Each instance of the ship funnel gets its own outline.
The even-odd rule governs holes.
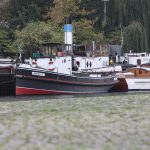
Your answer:
[[[67,44],[71,45],[72,46],[67,46],[67,50],[70,51],[72,51],[73,37],[73,33],[72,32],[73,28],[72,23],[72,18],[70,17],[65,17],[64,33],[64,43]]]

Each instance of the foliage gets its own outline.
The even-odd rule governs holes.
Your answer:
[[[145,31],[142,32],[146,32],[142,34],[141,39],[144,38],[142,41],[146,40],[145,39],[146,37],[144,36],[147,36],[148,44],[148,48],[150,48],[150,9],[150,1],[146,0],[110,0],[108,8],[108,26],[109,30],[113,30],[117,27],[120,28],[120,26],[125,27],[125,29],[128,25],[130,29],[130,27],[132,28],[133,26],[131,27],[130,24],[135,21],[135,22],[139,22],[139,24],[137,27],[138,29],[137,29],[132,32],[131,33],[129,37],[129,35],[124,37],[125,41],[128,41],[129,39],[132,41],[137,41],[137,42],[130,43],[132,42],[128,42],[124,48],[126,49],[124,50],[135,49],[142,49],[138,51],[148,50],[147,49],[147,44],[141,44],[139,41],[139,46],[137,46],[138,39],[139,36],[135,36],[135,34],[139,35],[138,34],[140,26],[143,27]],[[138,24],[132,24],[136,26]],[[137,33],[135,33],[136,31]],[[143,43],[145,42],[141,42]],[[136,45],[133,45],[134,44]]]
[[[93,24],[94,29],[98,32],[100,32],[104,29],[102,28],[103,22],[103,12],[104,6],[102,1],[100,0],[92,0],[94,1],[88,0],[82,0],[80,5],[80,9],[83,10],[84,10],[82,14],[82,17],[85,19],[91,20]]]
[[[106,44],[107,43],[115,45],[116,43],[117,45],[121,45],[121,39],[122,41],[121,37],[122,39],[121,34],[121,30],[119,29],[114,31],[113,31],[106,35],[104,40]]]
[[[38,42],[49,40],[63,41],[63,34],[62,27],[64,23],[64,17],[71,16],[73,20],[74,32],[74,43],[88,43],[92,41],[103,42],[112,44],[120,44],[121,40],[121,28],[125,29],[124,30],[124,50],[127,51],[131,49],[135,51],[141,52],[150,49],[150,1],[146,0],[110,0],[107,3],[107,22],[104,26],[104,2],[101,0],[38,0],[3,0],[4,3],[0,2],[0,25],[2,24],[5,28],[9,28],[8,35],[13,34],[12,31],[16,33],[17,42],[25,46],[33,44],[34,45],[38,44]],[[12,41],[16,38],[9,36],[8,41]],[[48,32],[43,31],[46,30],[48,30]],[[59,34],[58,30],[61,30]],[[50,25],[50,27],[47,26]]]
[[[33,49],[34,47],[38,47],[39,43],[48,42],[63,42],[63,33],[62,28],[58,27],[57,26],[52,24],[49,20],[49,22],[45,22],[39,21],[37,22],[29,23],[27,26],[20,31],[21,30],[17,30],[16,33],[17,40],[16,41],[16,45],[18,45],[22,47]]]
[[[10,27],[15,29],[17,28],[21,28],[25,26],[28,23],[32,21],[36,21],[44,19],[44,14],[45,16],[47,12],[50,8],[52,4],[53,0],[20,0],[9,0],[9,2],[6,8],[3,13],[5,17],[5,20],[9,21]]]
[[[92,22],[89,20],[81,19],[83,20],[78,21],[80,22],[75,22],[73,23],[75,28],[74,29],[74,42],[80,44],[87,44],[93,42],[91,41],[99,42],[101,41],[102,43],[103,39],[103,34],[101,33],[96,32],[93,28]]]
[[[132,51],[133,52],[140,52],[145,51],[143,52],[147,51],[148,53],[148,46],[147,37],[145,29],[142,25],[141,23],[137,22],[132,22],[129,26],[124,29],[124,35],[125,39],[124,44],[124,49],[126,49],[128,53],[131,49]]]
[[[0,29],[0,50],[1,52],[5,51],[9,51],[13,52],[16,51],[15,44],[14,46],[13,41],[9,40],[9,35],[10,37],[9,33],[4,31]]]
[[[49,17],[53,22],[57,24],[62,24],[60,25],[64,24],[64,18],[69,16],[73,16],[72,17],[80,14],[80,10],[79,7],[80,3],[78,2],[81,0],[54,0],[53,5],[54,3],[54,6],[51,11],[47,13],[47,17]]]

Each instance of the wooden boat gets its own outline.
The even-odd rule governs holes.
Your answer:
[[[30,63],[28,64],[21,64],[17,67],[16,72],[16,95],[23,95],[44,94],[75,94],[96,93],[101,93],[108,92],[118,81],[113,78],[115,77],[111,75],[109,76],[102,76],[99,74],[95,75],[88,73],[76,72],[71,69],[74,68],[73,58],[70,52],[66,51],[65,47],[55,43],[48,43],[43,45],[46,46],[42,52],[42,56],[38,53],[34,54],[34,57],[30,58]],[[35,55],[39,55],[36,58]],[[59,49],[62,48],[61,50]]]
[[[133,90],[137,91],[142,90],[150,90],[150,68],[142,67],[137,67],[135,68],[131,68],[126,71],[127,72],[122,73],[122,79],[123,77],[126,81],[128,86],[128,90],[130,91]],[[120,78],[120,77],[121,76],[117,77]]]

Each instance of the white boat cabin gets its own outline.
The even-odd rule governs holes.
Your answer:
[[[79,71],[84,70],[94,69],[99,68],[105,67],[109,65],[109,57],[75,57],[74,60],[74,64],[78,69]]]
[[[72,55],[72,52],[67,51],[67,46],[69,46],[65,44],[51,43],[44,43],[46,44],[42,44],[41,50],[37,51],[37,52],[32,54],[32,57],[31,57],[29,62],[32,67],[35,68],[43,69],[48,70],[52,72],[60,73],[65,74],[72,74],[72,70],[75,66],[76,67],[78,72],[83,71],[81,70],[86,70],[90,69],[99,68],[105,67],[109,65],[109,57],[107,56],[92,57],[82,56],[76,56]]]
[[[30,63],[32,67],[36,67],[40,69],[44,69],[49,71],[54,72],[65,74],[72,74],[72,60],[71,56],[55,56],[57,57],[47,58],[42,58],[32,59],[31,58]]]
[[[150,62],[150,55],[145,52],[146,53],[127,53],[125,54],[125,58],[128,63],[128,64],[137,65],[148,63]]]
[[[72,74],[72,59],[71,54],[68,53],[67,48],[67,47],[71,45],[66,44],[54,43],[43,43],[40,50],[36,51],[37,52],[32,53],[32,57],[30,57],[29,63],[33,68],[44,69],[48,71],[59,73],[66,74]]]

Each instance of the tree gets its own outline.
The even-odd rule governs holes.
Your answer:
[[[34,21],[43,20],[45,15],[46,15],[47,11],[52,7],[53,0],[20,0],[9,0],[8,4],[7,2],[7,6],[4,11],[3,9],[3,14],[5,14],[5,19],[8,23],[9,21],[10,28],[17,29],[23,28],[27,23]]]
[[[137,52],[146,52],[144,51],[148,52],[148,42],[146,33],[145,29],[142,25],[141,23],[137,22],[132,22],[129,26],[124,29],[124,48],[126,52],[129,52],[131,50],[136,53]]]
[[[92,42],[93,41],[98,42],[102,42],[103,40],[103,34],[95,31],[93,27],[92,21],[84,19],[80,20],[79,22],[75,22],[73,23],[74,25],[74,42],[80,44],[87,44]]]
[[[11,52],[15,52],[16,50],[16,48],[13,42],[14,41],[9,40],[9,32],[7,32],[3,30],[0,29],[0,52],[5,52],[3,51]]]
[[[80,0],[54,0],[53,4],[54,6],[51,11],[47,13],[47,17],[51,19],[55,24],[63,25],[64,23],[64,18],[67,17],[72,17],[80,14],[80,10],[79,8],[80,4]]]
[[[110,0],[109,2],[108,17],[107,15],[108,19],[109,22],[107,27],[108,33],[113,30],[117,30],[120,28],[120,24],[122,27],[126,27],[130,25],[134,21],[139,22],[144,29],[148,40],[148,47],[150,47],[150,8],[150,1],[146,0]],[[133,40],[135,40],[134,39],[130,39]],[[134,38],[134,36],[132,37]],[[137,47],[136,45],[135,47]]]
[[[39,47],[39,44],[46,42],[63,42],[63,32],[62,28],[59,27],[55,25],[49,21],[50,22],[43,22],[39,21],[37,22],[29,23],[26,27],[21,30],[22,31],[18,30],[16,31],[16,35],[17,39],[15,43],[18,46],[22,47],[26,50],[33,50]]]
[[[103,8],[104,10],[103,2],[100,0],[82,0],[80,5],[80,9],[83,10],[84,10],[82,14],[82,17],[85,19],[92,21],[94,29],[98,32],[101,32],[103,29]]]
[[[27,27],[28,23],[37,22],[46,22],[49,20],[59,28],[63,28],[62,27],[64,23],[64,18],[70,16],[72,17],[74,29],[74,41],[78,43],[87,43],[93,40],[119,44],[121,38],[120,27],[125,29],[132,24],[133,21],[139,23],[144,29],[147,38],[148,48],[150,48],[150,1],[146,0],[110,0],[107,3],[107,23],[104,29],[103,24],[104,8],[104,4],[102,0],[42,0],[2,0],[4,3],[0,2],[0,25],[7,29],[7,32],[11,32],[16,30],[19,31]],[[10,41],[14,40],[10,35]],[[101,34],[105,32],[105,35]],[[131,37],[135,38],[135,36]],[[56,32],[57,35],[57,29]],[[132,39],[130,40],[136,40]]]

